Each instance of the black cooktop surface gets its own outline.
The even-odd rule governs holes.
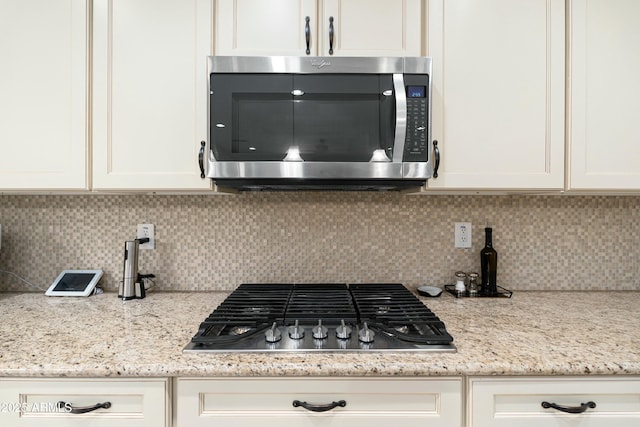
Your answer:
[[[401,284],[242,284],[225,299],[201,324],[196,334],[185,348],[184,352],[255,352],[288,351],[455,351],[452,337],[446,330],[444,323],[409,290]]]

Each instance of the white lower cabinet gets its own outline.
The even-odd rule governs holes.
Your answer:
[[[636,427],[640,425],[640,377],[613,377],[595,378],[590,376],[584,377],[469,378],[468,383],[467,415],[470,427],[562,427]],[[585,410],[580,413],[568,413],[553,407],[543,408],[543,402],[577,410]]]
[[[411,426],[449,427],[462,426],[462,378],[315,378],[178,378],[175,385],[177,427],[219,426],[230,427],[274,426],[281,427],[324,427],[368,427]],[[326,408],[342,402],[345,404],[322,412],[315,412],[302,406],[315,405]]]
[[[0,426],[33,426],[62,427],[88,426],[95,427],[115,427],[119,426],[136,427],[169,427],[171,422],[170,380],[165,378],[153,379],[130,378],[126,379],[46,379],[7,378],[0,380]],[[58,402],[63,402],[59,408]]]
[[[463,400],[463,377],[411,378],[326,377],[254,378],[133,378],[106,379],[0,378],[0,426],[95,427],[170,427],[222,426],[227,427],[386,427],[390,426],[469,427],[636,427],[640,425],[640,376],[601,377],[585,376],[581,377],[470,377],[466,379],[467,400]],[[585,410],[580,413],[566,413],[562,409]],[[80,414],[84,408],[92,410]]]

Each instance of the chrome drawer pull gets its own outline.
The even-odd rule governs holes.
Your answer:
[[[310,404],[306,402],[302,402],[298,400],[293,400],[293,406],[296,407],[300,406],[310,411],[317,412],[323,412],[331,410],[337,407],[346,407],[346,401],[344,400],[335,401],[329,404],[323,405],[318,405]]]
[[[541,404],[544,409],[552,408],[563,412],[577,414],[585,412],[587,409],[596,407],[596,403],[592,401],[585,403],[581,403],[580,407],[570,407],[558,405],[554,403],[551,403],[544,401]]]
[[[58,401],[57,405],[59,409],[65,409],[66,412],[73,414],[82,414],[94,411],[98,409],[109,409],[111,406],[111,402],[98,403],[92,406],[80,407],[73,407],[71,403],[66,402],[62,401]]]

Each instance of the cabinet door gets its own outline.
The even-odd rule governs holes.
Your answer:
[[[624,190],[640,190],[640,109],[637,104],[640,97],[640,55],[636,54],[640,41],[640,27],[637,20],[640,15],[640,2],[633,0],[572,0],[570,8],[570,117],[568,139],[570,157],[568,189],[582,190],[597,189]]]
[[[470,427],[612,427],[634,427],[640,425],[640,379],[633,377],[604,378],[590,377],[540,378],[470,378],[469,383],[468,418]],[[595,407],[586,406],[584,412],[578,414],[568,413],[552,408],[543,408],[542,401],[568,407],[580,408],[582,404],[593,402]]]
[[[159,190],[208,189],[211,185],[209,180],[201,179],[198,161],[200,142],[207,139],[207,56],[211,51],[212,18],[212,0],[94,0],[93,75],[93,187],[100,190],[125,189]]]
[[[386,427],[393,426],[416,427],[431,426],[454,427],[462,425],[461,378],[441,378],[437,379],[417,378],[391,379],[371,378],[219,378],[215,379],[197,378],[177,378],[177,425],[193,427],[217,425],[228,427]],[[294,401],[334,408],[321,412],[315,412],[295,405]],[[344,401],[344,405],[334,405],[340,401]]]
[[[217,55],[281,55],[304,56],[307,48],[305,34],[306,20],[309,16],[309,56],[420,56],[424,46],[422,34],[422,2],[418,0],[280,0],[266,2],[262,0],[217,0],[216,5],[216,46],[215,51]],[[330,18],[333,18],[333,53],[330,53]]]
[[[306,44],[305,29],[307,25],[306,18],[309,17],[309,54],[313,56],[317,55],[317,23],[316,0],[216,0],[215,55],[226,55],[255,56],[268,55],[301,56],[306,55]]]
[[[418,0],[323,0],[318,27],[321,31],[318,35],[319,56],[419,56],[423,54],[422,17],[422,2]],[[331,54],[330,34],[333,34],[333,50]]]
[[[171,420],[170,413],[169,379],[20,379],[0,378],[0,425],[19,427],[23,426],[72,427],[76,426],[107,427],[169,427]],[[72,413],[71,409],[92,408],[101,404],[98,408],[85,413]],[[57,402],[64,402],[62,407],[58,407]]]
[[[88,27],[88,0],[0,0],[0,82],[0,190],[58,189],[63,190],[88,189],[87,157],[87,139]]]
[[[438,0],[429,2],[429,53],[433,58],[433,92],[432,97],[433,139],[437,140],[442,158],[438,178],[429,180],[428,187],[434,189],[510,189],[560,190],[564,188],[564,84],[565,2],[561,0]]]

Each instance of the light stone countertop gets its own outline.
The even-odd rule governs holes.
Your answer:
[[[640,375],[640,292],[515,292],[511,299],[456,299],[445,292],[440,298],[421,298],[445,323],[458,349],[457,353],[267,353],[183,354],[182,350],[197,330],[200,323],[229,293],[156,293],[150,292],[145,300],[122,302],[113,292],[87,298],[52,297],[31,293],[0,293],[0,376],[90,377],[181,376],[412,376],[473,375],[544,375],[625,374]]]

